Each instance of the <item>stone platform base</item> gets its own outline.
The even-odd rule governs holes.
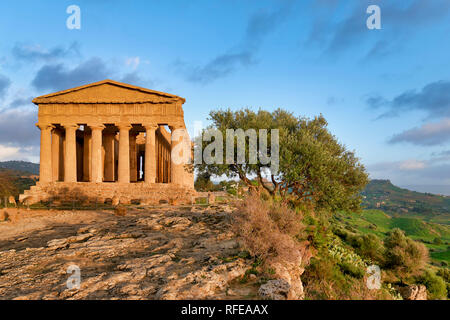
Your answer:
[[[19,202],[27,204],[31,204],[43,201],[61,202],[70,201],[77,201],[85,203],[111,203],[115,205],[119,203],[125,204],[136,203],[144,205],[150,205],[163,203],[176,204],[191,204],[195,201],[196,191],[193,189],[173,184],[168,184],[158,183],[148,184],[143,182],[133,183],[101,183],[79,182],[74,183],[56,182],[42,184],[38,182],[37,185],[32,187],[19,196]]]

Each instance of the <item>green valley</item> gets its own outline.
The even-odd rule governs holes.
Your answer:
[[[382,238],[384,238],[388,232],[396,228],[403,230],[407,236],[417,241],[423,242],[429,249],[432,262],[439,265],[444,264],[450,264],[450,227],[448,226],[426,221],[416,218],[391,216],[380,210],[365,210],[361,213],[354,213],[340,212],[333,217],[336,226],[341,226],[348,231],[357,234],[374,234]]]
[[[388,180],[371,180],[362,193],[363,197],[363,207],[370,209],[379,209],[394,217],[398,217],[419,218],[426,221],[450,225],[450,197],[441,195],[436,195],[428,193],[422,193],[400,188],[394,185]]]

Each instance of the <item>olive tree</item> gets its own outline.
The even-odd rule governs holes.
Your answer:
[[[319,207],[331,209],[358,209],[360,202],[360,192],[369,181],[363,166],[353,152],[349,151],[329,132],[325,118],[321,115],[313,118],[297,117],[290,112],[280,109],[270,112],[261,109],[256,112],[250,109],[234,111],[229,110],[214,110],[209,114],[212,124],[202,132],[201,136],[196,138],[196,153],[210,152],[215,161],[198,161],[198,155],[195,166],[198,171],[218,176],[225,175],[229,178],[238,178],[250,188],[257,191],[264,189],[272,196],[296,203],[310,204]],[[236,136],[229,133],[240,131],[245,133],[244,143]],[[224,149],[232,147],[231,154]],[[246,161],[241,161],[244,154]],[[256,158],[254,152],[256,146]]]

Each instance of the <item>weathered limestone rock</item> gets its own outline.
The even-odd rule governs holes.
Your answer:
[[[47,247],[54,250],[63,248],[67,247],[69,243],[67,239],[53,239],[47,243]]]
[[[291,262],[285,261],[283,263],[275,262],[268,262],[269,266],[275,271],[275,277],[281,279],[285,281],[290,285],[290,289],[286,299],[293,300],[298,300],[304,298],[304,291],[301,279],[301,275],[303,274],[304,270],[302,266],[302,261],[301,256],[299,256]]]
[[[233,208],[231,206],[227,205],[226,205],[222,207],[222,210],[226,213],[231,213],[233,212]]]
[[[120,201],[119,197],[115,195],[112,197],[112,205],[115,206],[119,205]]]
[[[184,277],[171,280],[162,288],[156,293],[156,299],[165,300],[205,299],[215,297],[219,291],[225,291],[229,282],[242,276],[245,274],[246,267],[242,261],[236,261],[212,267],[205,267],[198,271],[190,273]],[[181,289],[186,287],[190,287],[189,291],[183,290]]]
[[[399,291],[403,298],[403,299],[408,300],[427,300],[427,294],[426,287],[423,285],[410,285],[412,286],[403,287],[399,288]]]
[[[57,249],[66,248],[69,244],[83,242],[87,240],[93,236],[93,234],[87,233],[85,234],[81,234],[76,236],[60,239],[54,239],[50,241],[47,242],[47,247],[50,249],[56,250]]]
[[[16,206],[16,201],[14,197],[13,196],[9,196],[8,201],[9,204],[14,204],[12,205]]]
[[[263,299],[274,300],[287,300],[290,293],[291,287],[287,281],[283,279],[278,279],[276,280],[270,280],[259,288],[258,293]]]
[[[5,299],[223,299],[227,298],[241,299],[258,294],[256,286],[249,288],[238,281],[251,266],[252,260],[236,258],[239,254],[236,236],[231,232],[229,217],[219,205],[214,212],[192,213],[188,209],[171,207],[150,209],[129,207],[126,216],[115,216],[112,211],[56,211],[38,210],[22,211],[19,220],[0,224],[0,298]],[[65,284],[68,278],[67,269],[71,265],[79,266],[81,273],[81,287],[77,290],[69,290]]]
[[[209,194],[208,192],[208,204],[214,204],[215,202],[215,197],[214,193],[210,192]]]
[[[127,211],[127,208],[123,206],[117,206],[114,211],[117,216],[125,216]]]
[[[8,221],[9,219],[9,215],[7,211],[6,210],[2,210],[1,212],[0,210],[0,221]]]
[[[158,222],[162,225],[166,227],[170,227],[174,230],[178,231],[182,231],[189,227],[192,223],[188,218],[182,217],[168,217]]]

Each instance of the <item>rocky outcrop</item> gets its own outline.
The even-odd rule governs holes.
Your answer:
[[[230,231],[228,207],[215,206],[214,209],[199,206],[194,210],[172,207],[153,209],[138,207],[129,207],[126,216],[117,216],[111,211],[46,211],[22,210],[13,214],[11,222],[0,222],[0,299],[202,299],[225,298],[239,299],[257,295],[257,285],[247,284],[243,289],[239,280],[251,266],[252,261],[239,257],[240,249],[235,235]],[[81,280],[79,289],[69,289],[67,283],[71,266],[79,267]]]
[[[13,196],[9,196],[8,199],[8,203],[13,205],[15,206],[17,205],[16,202],[15,198]]]
[[[268,261],[268,265],[274,272],[274,277],[278,279],[277,282],[272,283],[268,288],[272,288],[275,284],[281,286],[283,294],[276,293],[267,295],[267,287],[261,286],[259,292],[262,298],[266,298],[279,300],[280,299],[296,300],[300,300],[304,298],[304,292],[301,277],[305,269],[302,266],[302,260],[300,254],[297,258],[292,261],[285,261],[281,263],[277,261],[274,262]],[[278,298],[269,298],[272,296],[276,296]],[[284,295],[284,291],[287,287],[287,290]]]
[[[8,221],[9,219],[9,215],[7,211],[8,210],[0,210],[0,221]]]
[[[399,291],[404,300],[427,300],[427,294],[426,287],[423,285],[410,285],[412,286],[401,287],[400,286]]]
[[[290,294],[291,289],[291,285],[287,281],[283,279],[278,279],[276,280],[270,280],[259,288],[258,293],[262,299],[276,300],[286,300]]]
[[[214,204],[215,202],[215,197],[214,193],[210,192],[209,194],[208,192],[208,204]]]

